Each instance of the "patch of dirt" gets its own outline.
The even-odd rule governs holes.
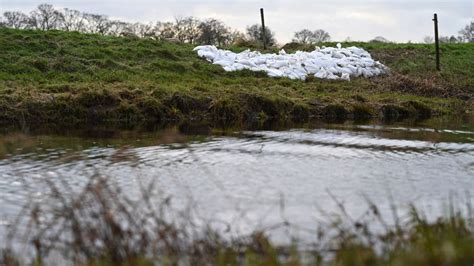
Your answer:
[[[439,97],[446,98],[453,97],[461,99],[466,100],[467,93],[458,88],[445,86],[435,81],[436,77],[426,78],[415,78],[405,75],[393,72],[388,75],[388,76],[372,78],[375,84],[378,89],[390,91],[406,93],[416,95],[430,97]]]

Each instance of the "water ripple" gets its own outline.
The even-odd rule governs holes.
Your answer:
[[[305,213],[314,208],[315,202],[327,208],[332,204],[327,190],[348,201],[355,211],[364,203],[357,200],[361,193],[376,201],[387,201],[387,191],[391,192],[395,200],[402,202],[423,198],[431,201],[439,199],[453,191],[461,192],[474,186],[474,144],[470,139],[472,132],[459,130],[376,126],[353,126],[356,130],[344,128],[299,129],[284,131],[249,131],[223,136],[210,136],[200,140],[181,143],[171,143],[142,137],[141,146],[134,140],[120,139],[120,143],[96,142],[74,138],[67,142],[63,138],[58,143],[49,145],[31,142],[7,149],[8,155],[0,158],[0,219],[8,219],[30,197],[42,198],[45,190],[44,178],[63,181],[76,188],[86,185],[88,177],[97,172],[111,176],[131,194],[137,193],[138,182],[158,182],[161,192],[175,196],[177,203],[192,199],[208,215],[227,215],[236,208],[271,214],[268,210],[284,195],[289,213],[294,214],[294,219],[305,220]],[[453,139],[451,135],[461,135],[464,137]]]

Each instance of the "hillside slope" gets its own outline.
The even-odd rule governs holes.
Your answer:
[[[303,120],[312,117],[339,118],[361,118],[372,117],[401,118],[411,116],[425,117],[433,115],[465,112],[472,109],[474,90],[474,44],[449,44],[442,47],[442,73],[436,73],[433,64],[434,54],[431,46],[414,44],[383,44],[349,43],[342,46],[355,45],[367,49],[374,57],[391,68],[391,75],[369,79],[358,78],[350,82],[310,79],[305,82],[270,78],[264,74],[246,71],[227,73],[218,66],[212,65],[197,56],[192,45],[172,43],[143,39],[89,35],[72,32],[15,30],[2,28],[0,32],[0,121],[62,122],[118,120],[135,121],[149,120],[154,121],[192,119],[205,119],[231,122],[271,118],[290,120]],[[286,47],[288,52],[301,48],[296,45]],[[243,50],[234,46],[234,50]]]

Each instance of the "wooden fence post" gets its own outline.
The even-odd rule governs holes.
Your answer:
[[[434,15],[434,20],[433,18],[434,24],[435,41],[436,55],[436,67],[437,71],[440,71],[440,59],[439,42],[438,25],[438,17],[436,13]]]
[[[265,51],[266,49],[266,32],[265,25],[264,14],[264,10],[262,7],[260,10],[261,15],[262,31],[262,37],[263,47]]]

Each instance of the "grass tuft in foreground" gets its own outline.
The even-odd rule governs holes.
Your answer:
[[[392,223],[386,221],[375,204],[368,201],[368,210],[365,216],[356,220],[348,216],[343,205],[336,200],[341,210],[339,215],[327,217],[326,222],[316,225],[314,233],[315,242],[309,245],[295,242],[286,246],[276,245],[268,238],[270,232],[266,230],[254,232],[248,236],[226,237],[209,226],[197,226],[189,210],[176,219],[169,215],[170,198],[158,202],[154,197],[155,185],[141,186],[140,197],[130,197],[108,178],[95,174],[81,192],[75,193],[65,182],[46,180],[49,190],[49,198],[39,203],[32,203],[25,207],[9,237],[9,241],[21,239],[28,240],[26,245],[31,248],[30,260],[37,265],[49,265],[51,252],[60,252],[63,257],[77,265],[274,265],[471,265],[474,261],[474,216],[469,203],[464,214],[451,206],[447,215],[434,221],[429,221],[420,210],[412,206],[407,217],[398,216],[396,210]],[[7,248],[0,256],[0,265],[15,265],[26,261]],[[282,222],[280,227],[291,226],[290,222]]]

